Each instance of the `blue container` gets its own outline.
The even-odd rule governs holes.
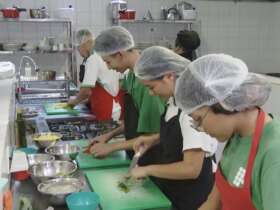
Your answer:
[[[100,201],[100,199],[98,195],[94,192],[75,192],[77,193],[73,193],[66,197],[66,202],[69,209],[70,210],[96,210]]]
[[[32,147],[23,147],[25,148],[21,148],[17,149],[19,150],[26,153],[27,154],[36,154],[37,153],[37,149]]]

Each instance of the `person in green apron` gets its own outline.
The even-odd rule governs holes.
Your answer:
[[[128,30],[120,26],[114,26],[102,32],[95,40],[95,50],[103,59],[107,63],[108,67],[117,71],[125,74],[124,78],[122,82],[122,87],[126,92],[124,100],[124,105],[125,109],[124,114],[124,125],[110,132],[98,137],[93,141],[99,141],[92,146],[91,145],[90,151],[97,157],[105,157],[112,152],[120,150],[127,150],[127,153],[130,158],[133,156],[133,144],[136,138],[159,138],[160,116],[163,111],[165,103],[159,97],[150,95],[148,90],[136,77],[133,70],[135,64],[140,55],[138,50],[135,49],[134,39]],[[107,143],[110,139],[124,131],[125,137],[127,141],[112,143]],[[143,164],[148,161],[150,155],[147,155],[142,158]]]
[[[140,139],[136,141],[134,146],[137,153],[141,146],[146,152],[153,148],[158,148],[159,153],[147,166],[137,167],[133,169],[131,173],[132,177],[141,178],[148,176],[153,180],[171,201],[174,210],[197,210],[207,199],[208,195],[211,191],[214,181],[214,175],[212,165],[212,156],[214,155],[217,145],[217,141],[206,134],[197,131],[190,126],[190,117],[178,108],[173,96],[176,80],[187,67],[190,61],[170,50],[159,46],[156,46],[145,49],[142,53],[135,66],[135,74],[145,86],[149,88],[151,95],[157,95],[167,101],[165,112],[161,115],[160,140],[146,140]]]
[[[262,75],[249,73],[246,64],[241,60],[228,55],[220,54],[210,54],[199,58],[193,62],[188,66],[188,70],[183,73],[177,81],[175,91],[175,98],[178,106],[192,117],[193,121],[193,126],[198,130],[203,131],[216,138],[221,142],[227,142],[219,167],[216,173],[216,179],[215,186],[210,194],[206,203],[199,210],[211,210],[215,209],[232,210],[278,210],[280,206],[280,183],[279,179],[280,171],[280,124],[279,120],[274,119],[260,108],[267,100],[270,94],[271,88],[269,84]]]

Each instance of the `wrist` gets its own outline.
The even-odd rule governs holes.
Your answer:
[[[145,171],[147,176],[153,176],[153,174],[154,166],[152,165],[148,165],[150,166],[145,166]]]

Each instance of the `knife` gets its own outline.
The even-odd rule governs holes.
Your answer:
[[[130,172],[131,172],[134,167],[135,169],[135,167],[137,164],[139,159],[142,154],[142,152],[144,148],[145,147],[140,147],[139,151],[135,153],[131,162],[128,170],[128,174],[130,174]]]

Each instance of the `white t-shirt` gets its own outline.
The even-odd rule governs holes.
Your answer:
[[[183,151],[192,149],[201,148],[205,153],[206,151],[206,157],[212,156],[216,152],[217,146],[217,141],[216,139],[211,137],[205,133],[196,131],[195,129],[191,127],[191,122],[190,124],[191,117],[186,114],[182,111],[179,118],[179,121],[183,138]],[[168,101],[168,107],[165,116],[165,122],[169,121],[172,117],[176,116],[178,113],[179,108],[175,105],[173,96]]]
[[[97,53],[93,53],[87,60],[85,66],[85,72],[84,79],[80,86],[81,87],[94,87],[97,81],[102,85],[105,90],[113,96],[117,95],[119,91],[119,79],[121,78],[121,74],[117,72],[114,70],[110,70],[108,69],[106,64],[102,59]]]
[[[98,83],[110,94],[114,97],[118,94],[120,86],[119,81],[122,77],[122,74],[117,72],[113,70],[108,69],[106,64],[103,60],[97,53],[93,53],[87,60],[85,66],[85,73],[83,81],[80,85],[80,87],[93,87],[95,86],[97,81]],[[115,101],[113,101],[112,118],[115,120],[119,120],[121,113],[121,107],[119,103]]]

